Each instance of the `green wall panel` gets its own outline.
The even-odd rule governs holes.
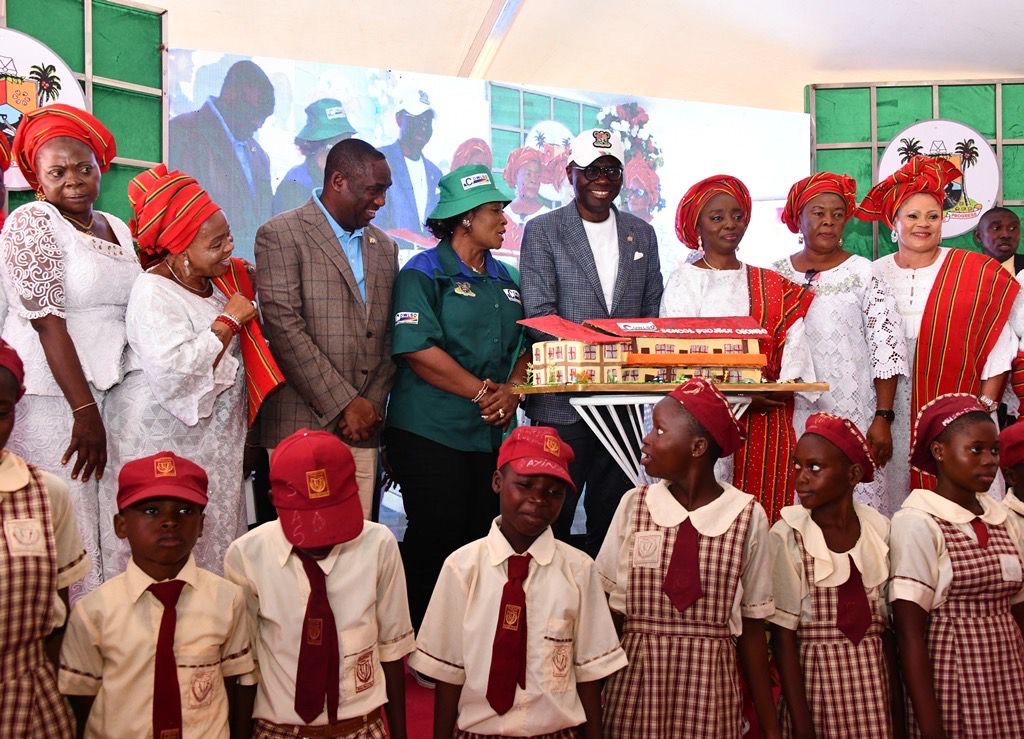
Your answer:
[[[555,98],[554,103],[554,119],[567,127],[574,136],[580,132],[579,120],[580,116],[580,104]]]
[[[1002,88],[1002,97],[1003,107],[1002,112],[1003,136],[1007,138],[1024,138],[1024,84],[1004,84]]]
[[[1003,198],[1007,200],[1024,200],[1024,145],[1004,145],[1003,150]]]
[[[130,180],[144,170],[126,165],[114,164],[107,173],[103,175],[101,183],[101,193],[96,205],[98,209],[112,213],[126,222],[133,216],[127,197],[127,188]]]
[[[12,211],[19,206],[35,199],[35,193],[29,189],[24,191],[8,191],[8,204],[9,212]]]
[[[549,120],[551,116],[551,97],[534,93],[523,92],[523,128],[528,130],[539,122]]]
[[[161,85],[161,49],[162,41],[161,16],[152,13],[99,0],[93,0],[93,33],[94,75],[160,89]]]
[[[879,141],[889,141],[898,133],[914,123],[932,118],[932,92],[930,87],[918,86],[905,86],[903,87],[879,87],[876,92],[877,108],[877,137]]]
[[[995,85],[939,85],[939,117],[961,122],[975,129],[988,139],[996,136]]]
[[[829,171],[854,177],[857,182],[858,199],[871,188],[871,158],[869,149],[838,149],[819,151],[817,155],[817,171]],[[853,253],[871,258],[873,254],[872,245],[872,225],[856,219],[850,219],[844,231],[844,248]]]
[[[518,90],[491,84],[491,120],[493,124],[518,128],[520,123],[519,94]]]
[[[850,89],[822,89],[817,91],[815,105],[816,109],[815,116],[816,142],[820,144],[870,142],[870,94],[868,88],[852,88]]]
[[[82,0],[6,0],[7,26],[13,29],[21,31],[37,39],[51,48],[76,72],[85,73],[84,32],[84,8]]]
[[[160,98],[139,93],[98,85],[94,89],[93,111],[111,130],[117,142],[118,156],[157,162],[162,160],[162,106]]]
[[[508,155],[515,149],[520,147],[520,134],[517,132],[513,132],[497,129],[492,129],[491,136],[492,139],[491,143],[493,158],[493,167],[498,170],[503,170],[507,161]]]

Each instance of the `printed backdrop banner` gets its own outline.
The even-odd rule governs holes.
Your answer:
[[[436,201],[436,179],[463,163],[484,163],[491,167],[516,198],[505,212],[510,221],[500,256],[517,260],[523,225],[531,218],[572,201],[572,190],[565,177],[566,145],[581,130],[605,126],[621,137],[625,150],[625,176],[617,206],[651,223],[658,234],[663,271],[667,274],[690,253],[674,236],[674,217],[679,198],[693,182],[719,172],[739,176],[750,188],[754,202],[751,223],[740,249],[740,259],[763,266],[798,249],[794,237],[778,220],[790,184],[809,174],[809,115],[803,114],[618,94],[534,86],[262,57],[247,57],[175,48],[169,54],[170,164],[197,177],[226,212],[237,242],[237,254],[251,260],[255,231],[270,215],[302,205],[322,182],[326,152],[332,143],[354,134],[384,151],[392,170],[393,186],[373,223],[399,239],[403,263],[412,253],[435,243],[423,226],[424,216]]]

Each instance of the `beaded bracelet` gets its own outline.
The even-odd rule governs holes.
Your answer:
[[[227,326],[233,335],[238,335],[241,331],[241,325],[234,317],[227,313],[221,313],[214,319],[214,323],[219,322]]]

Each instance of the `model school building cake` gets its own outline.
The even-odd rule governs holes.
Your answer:
[[[639,383],[655,382],[678,383],[695,376],[702,376],[718,383],[761,383],[767,360],[759,342],[770,340],[768,332],[749,316],[712,318],[666,318],[590,320],[581,325],[552,315],[519,321],[526,326],[556,338],[533,344],[531,385]]]

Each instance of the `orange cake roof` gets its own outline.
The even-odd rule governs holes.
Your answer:
[[[643,354],[631,353],[626,355],[622,365],[626,366],[661,367],[697,366],[702,367],[752,367],[761,368],[767,365],[766,354],[709,354],[701,353],[679,354]]]

